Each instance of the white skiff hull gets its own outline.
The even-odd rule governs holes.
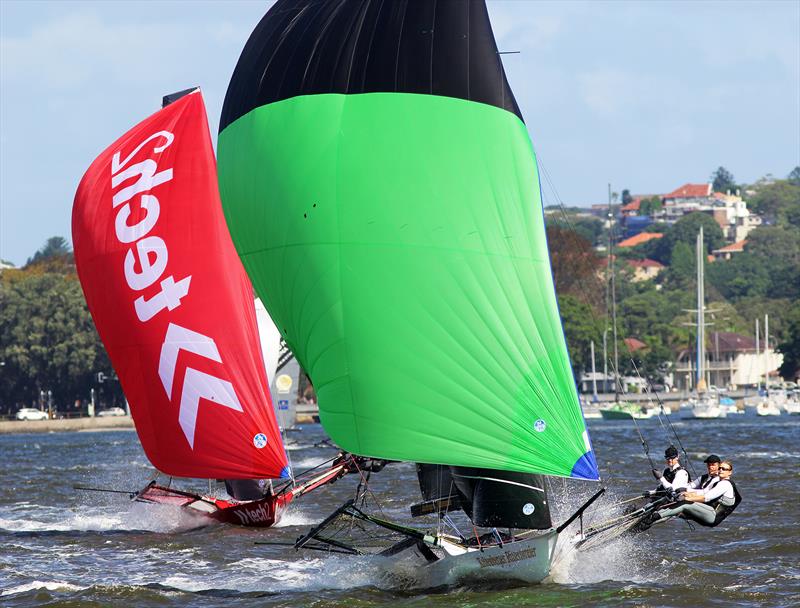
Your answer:
[[[386,566],[386,574],[394,583],[416,588],[431,588],[456,585],[485,580],[506,581],[519,581],[531,584],[539,583],[548,576],[558,535],[554,529],[546,533],[528,537],[503,544],[465,549],[461,546],[443,541],[438,547],[434,547],[436,553],[441,556],[437,561],[428,562],[415,546],[392,558],[392,564]]]

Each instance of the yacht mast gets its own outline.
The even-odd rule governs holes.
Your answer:
[[[764,335],[763,358],[764,363],[765,385],[766,394],[769,395],[769,378],[770,368],[768,351],[769,337],[769,331],[768,314],[765,314],[764,325]]]
[[[608,265],[610,276],[610,285],[611,303],[614,364],[612,372],[614,377],[615,399],[615,403],[619,402],[619,389],[620,385],[618,355],[617,329],[616,310],[615,275],[614,259],[613,252],[613,235],[612,224],[613,220],[612,207],[611,185],[608,183],[608,208],[609,230]]]
[[[697,258],[697,309],[698,319],[697,342],[697,368],[696,385],[698,393],[706,392],[707,388],[705,377],[705,319],[704,315],[705,311],[704,302],[704,240],[703,229],[701,225],[697,240],[696,254]]]
[[[760,391],[761,386],[760,381],[762,363],[761,358],[759,341],[760,339],[760,331],[759,319],[757,318],[755,322],[755,356],[757,376],[757,391]]]

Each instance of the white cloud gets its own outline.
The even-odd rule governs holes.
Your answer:
[[[95,86],[99,80],[108,86],[117,85],[134,86],[161,81],[177,74],[197,56],[210,56],[221,46],[244,44],[243,31],[228,22],[186,23],[142,23],[108,22],[92,11],[68,15],[36,26],[24,35],[3,38],[0,42],[2,59],[2,79],[4,85],[21,84],[56,90],[79,89],[90,83]]]

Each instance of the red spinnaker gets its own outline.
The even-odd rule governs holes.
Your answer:
[[[196,90],[144,120],[116,141],[94,161],[80,183],[74,200],[72,227],[76,264],[88,306],[128,399],[143,448],[153,465],[169,475],[188,477],[249,478],[288,476],[287,461],[271,402],[260,346],[251,287],[230,238],[219,199],[214,155],[202,95]]]

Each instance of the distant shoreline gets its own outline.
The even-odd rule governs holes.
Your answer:
[[[134,424],[131,416],[121,416],[119,417],[107,417],[58,419],[37,421],[19,421],[15,420],[5,421],[0,421],[0,434],[19,434],[90,431],[117,430],[134,430]]]

